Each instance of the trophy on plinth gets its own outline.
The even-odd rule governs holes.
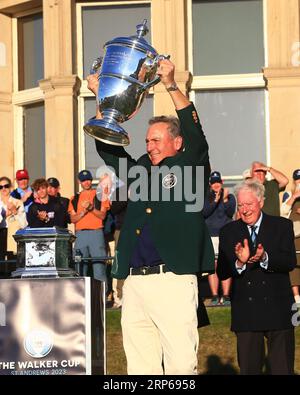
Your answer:
[[[147,23],[146,18],[142,24],[137,25],[137,34],[133,36],[115,38],[104,45],[104,54],[103,59],[99,58],[93,63],[92,72],[99,74],[99,85],[97,97],[97,101],[102,119],[91,118],[84,127],[84,131],[89,135],[96,139],[108,144],[120,146],[125,146],[129,144],[129,138],[127,133],[119,124],[124,122],[135,116],[141,106],[144,99],[149,89],[160,81],[160,77],[156,73],[158,65],[160,60],[169,58],[168,56],[162,55],[158,55],[157,51],[151,46],[147,42],[143,37],[148,32]]]
[[[33,277],[44,278],[73,277],[78,275],[75,271],[70,268],[72,261],[72,244],[76,237],[67,229],[54,227],[52,228],[27,228],[18,230],[14,236],[13,236],[17,243],[17,269],[10,275],[14,278],[35,278]]]

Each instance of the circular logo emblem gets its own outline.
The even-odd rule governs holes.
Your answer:
[[[163,178],[162,183],[163,187],[167,189],[170,189],[174,187],[177,183],[177,178],[175,174],[173,173],[169,173]]]
[[[24,340],[24,348],[27,353],[31,356],[35,358],[40,358],[44,357],[49,354],[53,346],[53,339],[52,335],[48,332],[44,330],[31,330],[26,336]]]

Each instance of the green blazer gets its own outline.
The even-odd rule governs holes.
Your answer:
[[[196,166],[204,166],[204,176],[198,181],[204,184],[203,193],[206,193],[210,169],[207,143],[195,109],[193,103],[191,105],[177,112],[181,125],[181,131],[184,142],[184,149],[175,156],[166,158],[157,166],[152,168],[157,171],[163,169],[162,165],[172,169],[166,172],[167,178],[170,182],[170,176],[177,175],[177,181],[176,185],[169,187],[164,174],[158,177],[158,194],[159,198],[145,201],[140,200],[136,201],[129,200],[128,206],[117,247],[111,273],[113,277],[121,279],[126,278],[129,273],[129,264],[139,236],[146,221],[149,225],[152,238],[162,260],[173,273],[180,274],[186,274],[206,272],[214,273],[214,253],[210,237],[201,211],[193,212],[187,212],[185,208],[193,202],[186,200],[183,188],[186,182],[195,186],[196,180]],[[128,170],[135,165],[141,166],[150,174],[151,170],[151,162],[146,153],[137,161],[133,160],[126,152],[123,147],[115,147],[96,140],[96,147],[99,154],[107,164],[115,169],[117,176],[119,176],[119,158],[126,158]],[[124,181],[129,185],[129,197],[131,189],[135,184],[137,176]],[[164,201],[161,196],[169,190],[170,196],[169,201]],[[149,177],[148,185],[142,186],[150,191],[151,183],[153,187],[153,178]],[[184,177],[184,167],[192,171]],[[178,199],[178,195],[181,191],[182,199]],[[182,175],[182,182],[180,182],[180,171]],[[177,168],[178,172],[173,170]]]

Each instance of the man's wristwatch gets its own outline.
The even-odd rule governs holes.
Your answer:
[[[178,87],[176,83],[175,82],[173,83],[168,87],[165,89],[169,92],[178,90]]]

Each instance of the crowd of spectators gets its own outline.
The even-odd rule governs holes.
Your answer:
[[[85,276],[91,267],[94,278],[103,281],[107,284],[108,298],[114,307],[122,307],[122,280],[107,278],[109,258],[114,252],[126,210],[127,202],[110,201],[109,191],[105,190],[105,180],[100,178],[95,188],[93,184],[93,176],[89,170],[81,170],[77,176],[80,191],[70,198],[62,197],[60,193],[60,181],[55,177],[35,179],[30,186],[28,170],[21,169],[16,172],[16,186],[14,190],[12,181],[6,176],[0,177],[0,260],[4,260],[7,254],[9,240],[15,254],[17,246],[12,243],[14,233],[18,230],[29,226],[33,228],[54,226],[67,228],[70,224],[74,224],[76,239],[74,247],[74,254],[78,254],[82,257],[81,271],[78,265],[76,270]],[[265,186],[265,193],[263,213],[290,218],[294,224],[295,242],[296,250],[300,251],[300,169],[296,169],[292,174],[293,184],[289,191],[284,191],[281,202],[279,193],[285,190],[288,183],[288,177],[278,170],[255,160],[250,167],[241,174],[244,180],[255,179]],[[234,196],[226,185],[220,171],[214,170],[210,174],[208,191],[204,201],[203,214],[214,246],[216,261],[218,256],[219,234],[223,226],[239,217]],[[208,281],[211,297],[210,306],[230,305],[230,296],[231,278],[220,281],[216,272],[208,276]],[[298,262],[297,266],[290,274],[290,280],[296,303],[300,303],[299,289],[300,283],[300,253],[297,257]],[[92,258],[92,266],[85,263],[84,258]],[[99,200],[99,187],[104,192]]]

